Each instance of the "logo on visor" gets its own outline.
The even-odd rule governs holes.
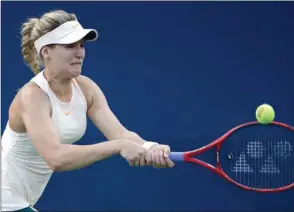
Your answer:
[[[76,22],[73,22],[72,25],[73,28],[75,28],[79,26],[80,24]]]

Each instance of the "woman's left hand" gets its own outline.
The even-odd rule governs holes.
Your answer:
[[[170,152],[170,148],[168,145],[156,144],[157,145],[153,145],[148,151],[149,163],[149,165],[151,165],[155,168],[171,168],[175,165],[174,164],[170,159],[169,156]]]

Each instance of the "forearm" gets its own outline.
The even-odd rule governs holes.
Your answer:
[[[120,153],[121,146],[123,141],[121,140],[112,140],[114,141],[103,142],[91,145],[72,145],[64,144],[60,146],[56,153],[54,161],[53,166],[54,171],[68,171],[78,169],[89,166],[94,163]]]
[[[121,135],[120,138],[122,139],[126,139],[131,140],[137,142],[141,144],[145,144],[143,143],[147,142],[136,133],[131,131],[127,131]]]
[[[148,150],[150,148],[154,145],[158,144],[159,143],[147,141],[140,137],[137,133],[131,131],[127,131],[119,138],[125,139],[132,140],[137,142],[142,145]]]

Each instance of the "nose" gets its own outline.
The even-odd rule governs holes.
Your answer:
[[[80,59],[84,59],[85,55],[85,51],[84,47],[79,45],[78,47],[77,45],[76,52],[75,56]]]

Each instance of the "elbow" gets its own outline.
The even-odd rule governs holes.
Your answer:
[[[45,158],[47,163],[51,170],[55,172],[59,172],[64,170],[64,167],[65,163],[63,155],[61,154],[62,152],[61,148],[57,149],[55,149],[54,153],[52,153],[48,156]]]
[[[52,171],[55,172],[59,172],[63,171],[63,166],[60,164],[56,163],[52,163],[49,165]]]
[[[47,163],[50,168],[53,172],[58,172],[63,171],[63,165],[61,161],[56,157],[52,157],[51,159],[47,160]]]

